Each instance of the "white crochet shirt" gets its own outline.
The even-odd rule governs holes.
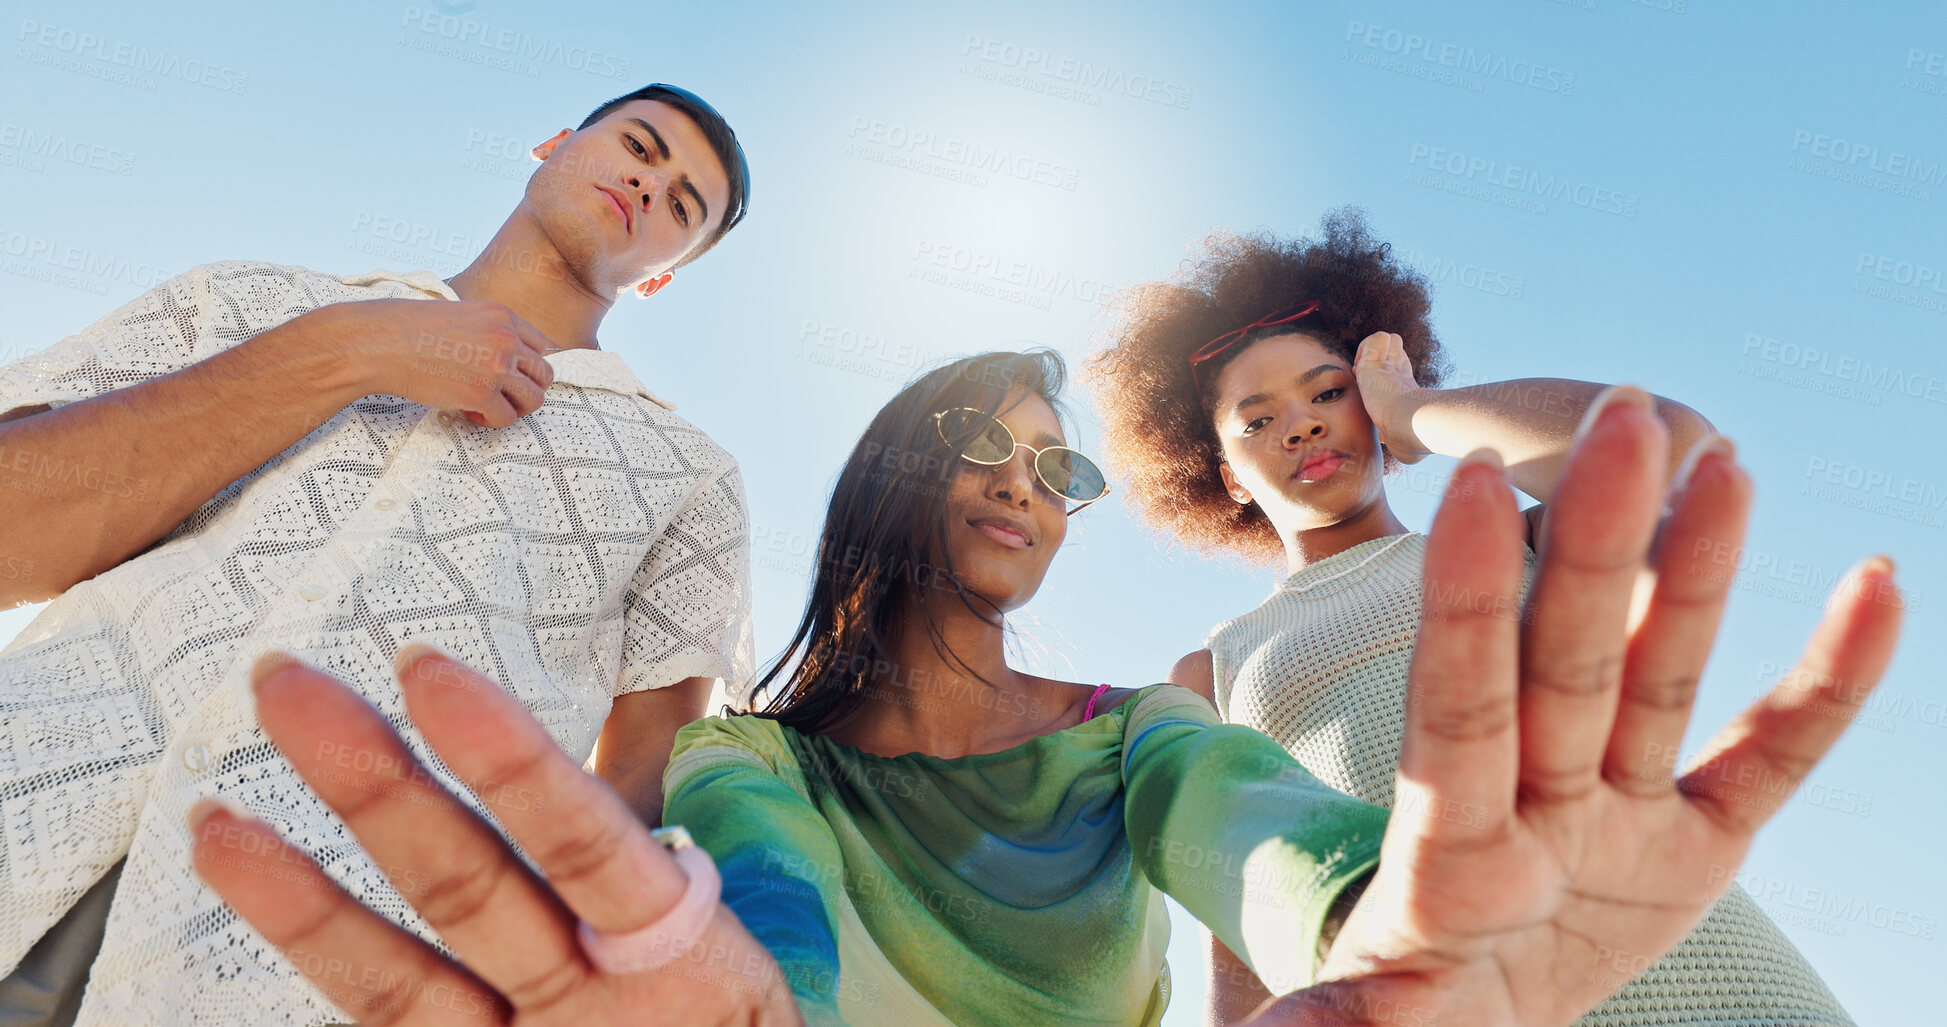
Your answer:
[[[1404,725],[1407,677],[1418,628],[1426,536],[1411,533],[1371,540],[1309,566],[1281,582],[1258,608],[1214,628],[1205,643],[1212,656],[1214,694],[1223,719],[1265,731],[1322,782],[1365,801],[1390,809]],[[1588,970],[1611,984],[1641,973],[1579,1022],[1584,1027],[1849,1025],[1853,1023],[1802,954],[1735,882],[1686,939],[1649,967],[1607,961]],[[1535,565],[1531,551],[1526,556],[1530,575]]]
[[[201,796],[223,795],[240,802],[311,854],[358,898],[430,938],[430,932],[332,814],[304,787],[257,727],[245,674],[259,653],[280,647],[358,687],[451,785],[453,780],[406,721],[391,659],[407,640],[429,641],[506,685],[577,761],[588,758],[615,696],[699,676],[722,678],[738,699],[752,672],[747,509],[735,460],[640,384],[614,352],[574,349],[549,356],[557,375],[540,410],[499,431],[393,396],[367,395],[211,499],[155,547],[55,598],[0,656],[0,976],[118,859],[128,856],[80,1015],[80,1024],[190,1023],[317,1024],[348,1020],[210,892],[190,870],[186,811]],[[0,409],[74,402],[191,365],[318,306],[378,298],[458,299],[436,275],[423,271],[342,277],[264,263],[224,262],[182,274],[47,350],[0,368]]]

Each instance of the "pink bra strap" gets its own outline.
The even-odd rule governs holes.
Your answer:
[[[1095,707],[1097,702],[1110,688],[1109,684],[1105,683],[1098,686],[1087,702],[1084,714],[1084,721],[1092,719],[1095,714]]]

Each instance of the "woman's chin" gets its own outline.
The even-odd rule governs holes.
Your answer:
[[[962,575],[963,586],[977,607],[996,610],[1003,614],[1010,612],[1023,606],[1031,599],[1037,588],[1023,588],[1020,582],[999,581],[987,578],[969,578]]]
[[[1353,519],[1356,511],[1348,509],[1328,509],[1306,506],[1297,509],[1288,522],[1295,526],[1284,534],[1301,534],[1338,527]]]
[[[1318,483],[1299,483],[1293,494],[1284,496],[1291,522],[1297,525],[1300,532],[1336,526],[1357,517],[1371,505],[1375,493],[1383,498],[1383,491],[1362,481],[1329,479]]]

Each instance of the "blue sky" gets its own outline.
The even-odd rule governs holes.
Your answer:
[[[1461,382],[1538,375],[1636,383],[1694,406],[1735,439],[1760,491],[1729,614],[1699,701],[1687,755],[1795,657],[1829,582],[1867,552],[1892,553],[1913,599],[1902,649],[1865,717],[1759,838],[1740,877],[1862,1023],[1898,1022],[1935,1001],[1918,969],[1941,966],[1947,887],[1930,868],[1947,835],[1937,783],[1947,763],[1947,693],[1942,687],[1947,468],[1937,441],[1947,406],[1947,8],[1923,3],[1730,5],[1684,0],[1517,0],[1471,5],[1387,1],[1278,4],[695,5],[421,3],[12,5],[1,63],[0,360],[14,360],[82,327],[171,274],[214,259],[261,259],[350,273],[382,267],[457,271],[517,202],[532,146],[634,85],[668,80],[707,95],[736,125],[755,170],[749,221],[653,300],[619,306],[601,339],[742,460],[756,529],[758,645],[768,656],[795,624],[825,493],[844,450],[896,385],[936,360],[984,348],[1050,345],[1077,361],[1095,347],[1112,290],[1168,272],[1210,228],[1312,231],[1323,211],[1350,203],[1435,281],[1435,322]],[[1030,666],[1088,681],[1146,684],[1270,587],[1272,572],[1173,551],[1112,498],[1083,515],[1037,600],[1018,617]],[[1202,965],[1194,932],[1179,920],[1173,1023],[1197,1023]],[[1393,485],[1394,507],[1420,527],[1451,461],[1432,460]],[[1075,392],[1078,446],[1101,449],[1085,393]],[[24,609],[0,614],[0,641],[32,619]]]

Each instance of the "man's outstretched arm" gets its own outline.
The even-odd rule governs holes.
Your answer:
[[[468,410],[478,423],[500,428],[538,407],[554,374],[542,354],[548,343],[538,331],[498,303],[372,300],[320,307],[196,363],[154,378],[55,407],[29,402],[0,413],[0,561],[26,572],[0,576],[0,608],[49,599],[147,549],[224,488],[274,457],[364,394],[379,392],[401,395],[432,406]],[[119,322],[147,312],[123,310]]]

